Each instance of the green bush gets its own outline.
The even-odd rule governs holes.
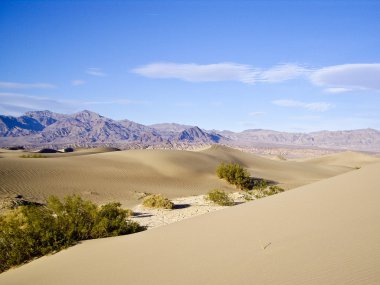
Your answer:
[[[143,206],[150,208],[157,208],[172,209],[174,208],[174,204],[167,198],[163,196],[160,194],[151,194],[153,195],[146,196],[143,200]]]
[[[206,201],[207,200],[211,201],[221,206],[230,206],[234,205],[234,202],[232,198],[225,192],[221,190],[215,189],[207,193],[206,197]]]
[[[238,164],[236,163],[222,163],[217,167],[216,172],[218,177],[222,179],[224,179],[231,184],[235,185],[238,189],[245,190],[252,188],[252,180],[249,175],[248,171]]]
[[[21,158],[46,158],[48,157],[40,154],[24,154],[19,157]]]
[[[268,184],[266,180],[262,179],[257,179],[254,181],[254,185],[253,189],[257,190],[261,190],[261,191],[265,190],[268,186]]]
[[[3,215],[0,215],[0,272],[3,272],[12,266],[20,264],[33,258],[38,257],[65,248],[74,244],[81,240],[114,236],[138,232],[146,229],[138,224],[127,219],[128,211],[120,208],[121,203],[112,203],[99,207],[91,202],[83,200],[77,195],[66,197],[63,202],[56,197],[50,197],[46,206],[21,206]]]

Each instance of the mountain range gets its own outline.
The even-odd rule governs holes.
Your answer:
[[[365,151],[380,152],[380,131],[373,129],[364,129],[341,131],[323,131],[308,133],[292,133],[258,129],[251,129],[240,132],[209,130],[202,129],[197,126],[183,125],[172,123],[157,124],[147,126],[128,120],[113,120],[90,111],[86,110],[73,114],[60,114],[49,111],[30,111],[19,117],[5,116],[0,116],[0,147],[22,146],[29,149],[40,148],[84,147],[109,146],[125,149],[136,148],[160,148],[189,149],[214,144],[219,144],[246,149],[254,147],[306,147],[336,149],[344,149]]]

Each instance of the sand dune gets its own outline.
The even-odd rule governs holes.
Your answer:
[[[313,182],[351,170],[349,167],[320,162],[319,163],[288,161],[276,161],[225,147],[216,146],[202,151],[152,150],[134,150],[110,152],[108,149],[83,151],[65,154],[45,154],[50,158],[19,158],[20,152],[3,152],[0,161],[0,194],[19,194],[42,202],[48,195],[57,195],[61,197],[65,195],[76,193],[94,201],[101,203],[114,200],[121,201],[125,207],[138,204],[139,192],[162,193],[172,198],[203,194],[214,188],[229,190],[235,189],[216,177],[215,169],[221,161],[237,162],[247,167],[253,176],[269,179],[280,183],[284,188],[288,189]],[[354,156],[349,159],[354,166],[358,164]]]
[[[380,213],[378,209],[380,198],[380,192],[377,187],[380,164],[372,164],[361,169],[311,184],[274,196],[190,219],[177,223],[129,236],[88,241],[51,256],[44,257],[16,269],[11,270],[0,275],[0,284],[194,284],[358,284],[380,284]]]
[[[351,168],[359,168],[365,165],[373,163],[379,162],[379,158],[377,157],[362,153],[347,151],[345,152],[337,153],[329,155],[321,156],[317,158],[308,159],[302,160],[312,164],[340,166]]]

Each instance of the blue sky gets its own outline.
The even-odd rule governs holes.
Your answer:
[[[145,124],[172,122],[195,125],[208,129],[226,129],[237,131],[254,128],[307,132],[327,129],[332,130],[367,128],[380,128],[380,1],[312,1],[206,1],[10,1],[2,0],[0,6],[0,114],[19,115],[29,110],[49,110],[66,113],[88,109],[114,119],[128,119]]]

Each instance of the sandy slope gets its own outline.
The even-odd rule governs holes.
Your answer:
[[[41,258],[17,269],[11,270],[0,275],[0,284],[177,284],[344,284],[380,284],[380,213],[379,209],[380,193],[378,186],[378,175],[380,171],[380,164],[372,164],[361,169],[301,187],[285,193],[204,215],[166,226],[129,236],[89,241],[54,255]]]
[[[139,192],[162,193],[171,198],[203,194],[214,188],[234,189],[217,178],[214,171],[221,161],[228,161],[237,162],[247,167],[251,171],[252,175],[276,181],[287,189],[310,183],[348,171],[353,169],[339,164],[286,161],[276,161],[225,147],[215,146],[205,150],[196,152],[192,151],[162,150],[134,150],[110,152],[106,149],[97,149],[90,151],[81,151],[71,154],[43,154],[50,158],[18,158],[23,152],[0,152],[0,194],[20,194],[40,201],[52,194],[60,196],[76,193],[80,194],[86,198],[99,202],[104,202],[114,200],[120,201],[126,206],[131,206],[138,203]],[[348,159],[352,165],[358,165],[355,153]]]

